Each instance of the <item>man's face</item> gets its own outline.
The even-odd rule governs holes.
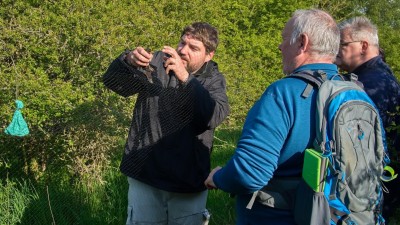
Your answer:
[[[183,61],[184,64],[186,68],[189,73],[193,73],[200,69],[205,62],[207,62],[212,59],[214,53],[213,52],[209,53],[206,52],[206,49],[203,43],[204,42],[198,41],[200,40],[195,39],[189,35],[183,35],[178,45],[177,50],[178,53]]]
[[[335,64],[336,64],[342,69],[348,72],[352,72],[353,71],[362,63],[361,59],[362,53],[362,41],[358,40],[353,40],[350,35],[350,32],[347,30],[342,30],[341,32],[341,36],[339,52],[336,59]]]
[[[290,19],[286,24],[284,29],[282,32],[282,41],[279,47],[280,50],[282,55],[283,71],[287,75],[291,73],[299,66],[297,58],[298,54],[298,48],[295,46],[298,46],[298,41],[297,41],[291,45],[290,42],[291,36],[293,29],[293,19]]]

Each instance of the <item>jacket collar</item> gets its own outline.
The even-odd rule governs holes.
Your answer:
[[[203,65],[198,71],[193,74],[193,76],[196,76],[209,77],[213,74],[211,74],[213,68],[218,65],[213,61],[211,60],[207,62],[203,64]]]
[[[353,72],[353,73],[357,74],[361,72],[359,71],[362,71],[367,68],[375,67],[377,63],[383,62],[382,59],[383,58],[379,55],[375,57],[374,57],[367,61],[362,64],[356,68]]]
[[[303,65],[295,69],[293,72],[294,73],[306,70],[311,70],[313,71],[322,70],[326,72],[328,76],[328,78],[332,78],[331,77],[338,74],[338,69],[337,65],[330,63],[312,63],[314,64],[309,64]]]

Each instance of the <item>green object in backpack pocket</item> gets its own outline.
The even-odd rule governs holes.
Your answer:
[[[306,149],[305,151],[303,167],[302,174],[303,180],[316,192],[322,192],[324,188],[324,180],[328,164],[328,160],[326,157],[322,156],[321,152],[319,152],[313,149]]]
[[[21,110],[23,107],[24,106],[22,101],[18,100],[15,101],[17,108],[13,116],[12,121],[8,127],[6,128],[5,133],[9,135],[22,137],[29,134],[29,131],[28,126],[24,119],[22,115]]]

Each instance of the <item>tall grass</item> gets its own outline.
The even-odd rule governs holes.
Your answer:
[[[19,179],[12,180],[8,178],[0,184],[0,225],[14,225],[18,224],[25,225],[103,225],[120,225],[125,224],[126,216],[127,198],[128,184],[125,176],[121,174],[118,168],[119,161],[119,157],[115,157],[115,159],[102,174],[102,181],[95,178],[88,177],[68,182],[32,183],[27,180]],[[210,225],[235,225],[235,220],[234,199],[229,194],[219,190],[210,190],[208,198],[207,207],[211,214]],[[212,167],[220,165],[224,165],[233,153],[240,134],[240,128],[234,129],[222,129],[217,130],[215,135],[214,150],[212,154]],[[391,220],[389,225],[393,225],[400,224],[398,216],[394,216]]]
[[[89,225],[124,224],[127,203],[126,198],[127,186],[126,178],[114,167],[104,173],[105,182],[97,182],[93,180],[81,180],[74,184],[50,183],[46,185],[38,184],[32,185],[25,181],[20,183],[8,180],[0,186],[0,225],[12,225],[17,224],[42,225],[46,224],[57,225],[69,225],[76,224]]]
[[[127,198],[128,184],[125,176],[121,174],[118,167],[121,153],[114,155],[113,159],[102,173],[102,179],[88,175],[79,179],[71,178],[55,178],[62,175],[53,171],[53,178],[45,182],[37,181],[30,182],[27,178],[17,177],[15,173],[12,180],[7,178],[3,183],[0,183],[0,225],[12,225],[17,224],[28,225],[70,225],[74,224],[91,225],[102,225],[113,224],[118,225],[125,224],[126,216]],[[216,190],[209,192],[208,208],[212,215],[210,221],[210,225],[223,225],[234,224],[234,200],[226,193]],[[222,129],[216,132],[216,136],[212,158],[213,167],[219,165],[223,165],[227,160],[233,151],[238,135],[237,131],[230,129]]]
[[[54,223],[58,225],[83,224],[97,225],[110,224],[123,224],[126,212],[126,191],[127,189],[126,180],[119,172],[117,168],[111,167],[104,175],[105,182],[88,179],[84,179],[74,184],[68,185],[60,185],[54,184],[49,190],[49,202],[44,195],[47,194],[42,191],[40,201],[34,203],[36,207],[32,207],[30,213],[26,213],[26,217],[22,224],[52,224],[54,219]],[[53,216],[49,214],[49,204],[51,202]],[[42,215],[39,219],[37,215]]]
[[[7,225],[16,224],[20,222],[23,215],[28,205],[33,201],[37,200],[39,197],[36,192],[32,185],[26,181],[19,182],[10,180],[7,178],[4,183],[0,183],[0,225]]]

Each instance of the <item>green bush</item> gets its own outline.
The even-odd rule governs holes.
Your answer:
[[[220,33],[220,44],[214,58],[227,80],[231,114],[221,127],[223,129],[240,130],[247,112],[269,84],[282,77],[280,52],[278,46],[281,41],[281,30],[293,11],[299,8],[319,7],[328,10],[339,20],[365,12],[378,24],[382,46],[385,50],[387,59],[398,77],[400,66],[398,49],[400,45],[398,34],[400,20],[396,16],[400,8],[398,1],[339,1],[317,0],[296,1],[284,0],[275,1],[269,0],[194,0],[190,1],[172,0],[123,0],[119,1],[97,0],[62,0],[58,1],[44,0],[5,0],[0,3],[0,121],[2,131],[10,124],[15,107],[15,99],[23,100],[25,106],[22,112],[31,132],[27,137],[12,137],[0,132],[0,179],[4,181],[7,177],[19,179],[30,179],[35,187],[49,185],[51,192],[53,185],[80,189],[81,185],[100,187],[107,184],[105,171],[117,167],[125,140],[135,98],[123,98],[107,90],[103,85],[101,79],[110,62],[126,49],[131,49],[139,45],[155,50],[161,49],[165,45],[176,46],[182,28],[194,21],[206,21],[217,27]],[[229,142],[232,149],[236,143]]]

